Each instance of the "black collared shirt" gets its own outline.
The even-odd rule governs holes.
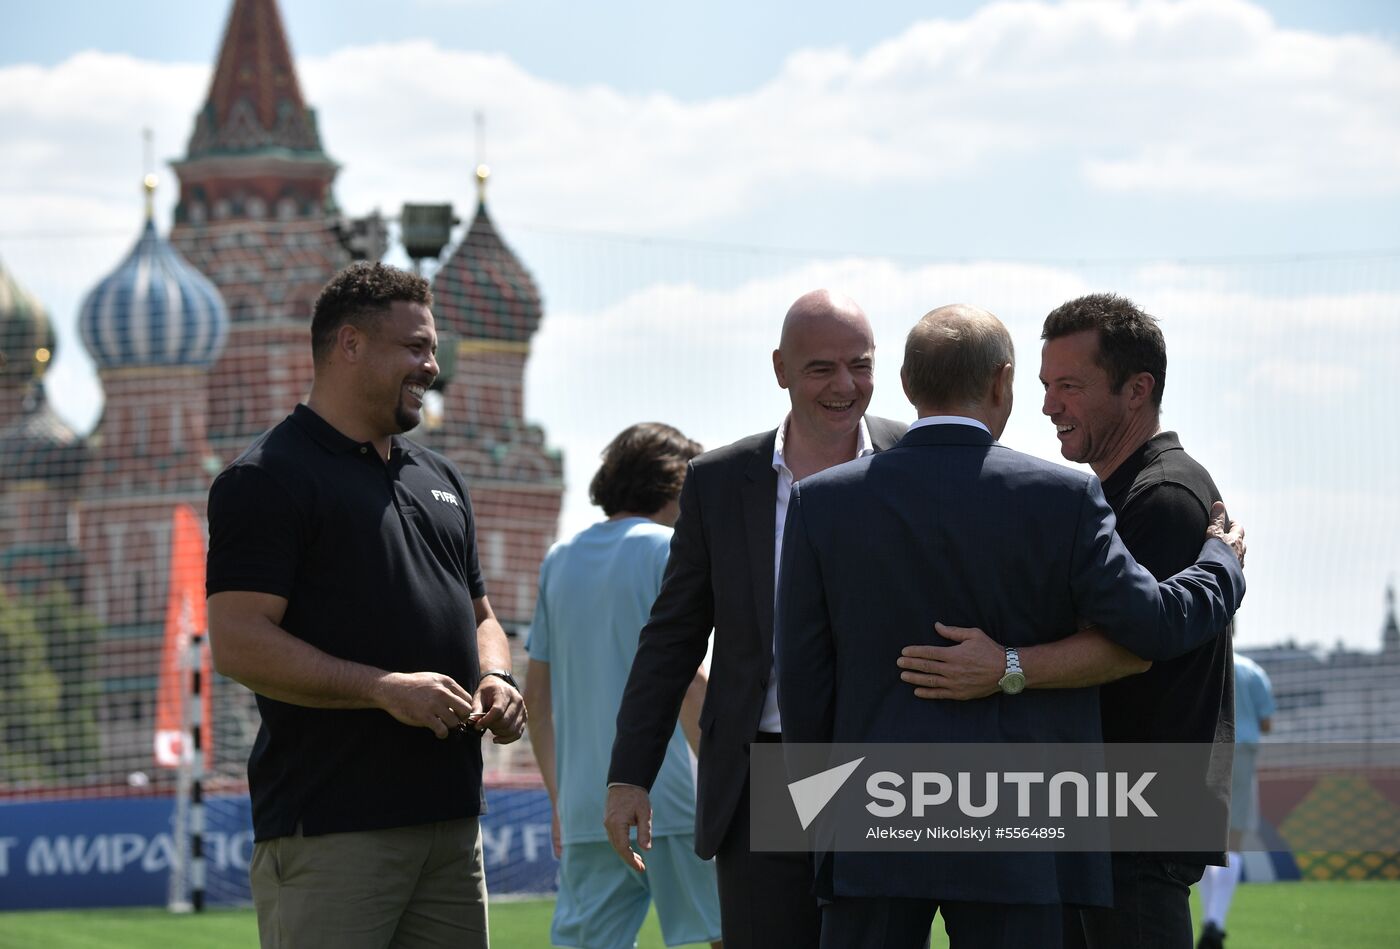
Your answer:
[[[303,404],[259,439],[214,481],[209,500],[208,594],[237,590],[272,594],[288,600],[282,628],[330,655],[392,671],[444,673],[472,692],[480,680],[473,599],[486,595],[477,558],[472,509],[461,475],[448,459],[396,436],[387,463],[371,445],[345,437]],[[481,808],[481,753],[478,739],[438,741],[428,729],[402,725],[384,711],[314,709],[257,696],[262,722],[248,765],[256,839],[264,840],[294,833],[299,823],[307,835],[396,827],[477,815]]]
[[[1229,750],[1234,739],[1233,658],[1230,630],[1177,659],[1157,662],[1146,672],[1101,687],[1104,741],[1223,743],[1213,752],[1208,778],[1213,797],[1219,802],[1221,827],[1230,796]],[[1177,434],[1165,431],[1148,440],[1103,482],[1104,493],[1117,518],[1117,531],[1134,558],[1161,581],[1195,563],[1204,540],[1211,504],[1221,496],[1208,472],[1182,449]],[[1223,854],[1182,855],[1196,862],[1222,862]]]

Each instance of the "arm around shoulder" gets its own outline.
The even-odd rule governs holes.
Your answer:
[[[913,685],[916,697],[927,699],[973,700],[996,694],[1006,670],[1005,649],[979,628],[950,627],[938,622],[935,630],[954,645],[913,644],[904,648],[897,662],[904,682]],[[1053,642],[1017,647],[1027,689],[1077,688],[1098,685],[1146,671],[1152,664],[1111,641],[1099,631],[1090,627]]]
[[[1085,482],[1070,579],[1081,618],[1100,627],[1111,639],[1138,656],[1152,660],[1173,659],[1222,634],[1243,596],[1243,576],[1229,547],[1210,539],[1197,563],[1159,583],[1153,574],[1133,558],[1115,531],[1115,520],[1096,478]]]
[[[1027,688],[1042,689],[1077,688],[1101,685],[1144,672],[1151,668],[1151,662],[1138,656],[1114,642],[1096,627],[1088,627],[1058,641],[1025,647],[1020,650],[1021,664],[1027,679]]]

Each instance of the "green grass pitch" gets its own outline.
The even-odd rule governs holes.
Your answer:
[[[1400,926],[1400,882],[1314,882],[1240,886],[1229,920],[1227,945],[1232,949],[1297,949],[1320,947],[1367,949],[1395,946]],[[199,915],[173,916],[159,909],[0,913],[0,949],[256,949],[256,923],[252,910],[215,910]],[[490,909],[492,942],[499,949],[547,947],[552,900],[494,902]],[[660,949],[663,945],[654,915],[649,917],[637,945],[642,949]],[[936,949],[948,945],[940,924],[935,925],[932,946]]]

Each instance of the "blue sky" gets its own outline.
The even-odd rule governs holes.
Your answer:
[[[835,0],[775,0],[759,4],[738,0],[721,0],[691,5],[622,0],[591,4],[497,0],[283,0],[280,8],[299,55],[321,55],[347,45],[431,37],[450,49],[505,52],[535,75],[572,83],[600,83],[632,92],[665,91],[685,99],[740,92],[772,77],[790,50],[840,45],[859,53],[923,17],[961,18],[983,5],[975,0],[872,3],[858,10]],[[99,49],[163,61],[201,61],[212,56],[228,9],[218,0],[129,0],[123,3],[95,0],[36,5],[6,2],[23,21],[0,36],[0,63],[34,62],[53,66],[80,49]],[[1400,35],[1400,7],[1389,0],[1275,0],[1259,3],[1281,26],[1330,34],[1359,33],[1394,40]]]
[[[281,0],[284,18],[327,149],[343,166],[335,193],[350,214],[413,200],[451,200],[469,214],[476,149],[472,114],[485,113],[493,217],[539,279],[548,307],[528,374],[527,409],[567,457],[566,531],[592,518],[583,493],[599,446],[638,418],[663,418],[713,446],[778,422],[784,405],[767,363],[778,321],[789,300],[815,284],[838,285],[866,304],[881,340],[875,410],[905,418],[896,377],[901,334],[929,307],[959,299],[984,304],[1007,320],[1019,345],[1018,406],[1006,442],[1054,458],[1035,380],[1038,319],[1067,296],[1105,288],[1130,293],[1164,321],[1172,363],[1165,421],[1208,466],[1251,532],[1251,594],[1240,624],[1242,641],[1377,642],[1384,583],[1400,569],[1400,504],[1392,488],[1400,447],[1400,216],[1400,3],[1282,1],[887,3],[514,3],[485,0]],[[64,337],[49,386],[55,403],[82,430],[95,423],[102,395],[71,325],[80,296],[124,253],[140,221],[141,127],[152,127],[161,159],[180,155],[205,92],[229,3],[88,2],[9,6],[0,51],[0,259],[53,310]],[[159,219],[167,223],[174,190],[164,167]]]

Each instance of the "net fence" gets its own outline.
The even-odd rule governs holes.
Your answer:
[[[1077,294],[1110,289],[1132,297],[1161,319],[1171,358],[1163,421],[1209,469],[1250,533],[1249,596],[1237,622],[1237,644],[1271,674],[1278,705],[1274,735],[1291,742],[1400,742],[1400,637],[1387,591],[1400,564],[1400,422],[1400,254],[1184,261],[955,261],[767,249],[564,232],[517,223],[511,245],[544,295],[543,320],[510,339],[466,319],[439,317],[451,377],[415,437],[455,459],[472,489],[488,592],[511,638],[520,671],[539,562],[552,541],[593,521],[585,489],[606,441],[631,422],[661,419],[711,447],[777,424],[786,408],[769,363],[782,314],[793,298],[816,285],[841,288],[869,312],[879,344],[873,413],[908,419],[896,376],[903,334],[923,312],[943,302],[977,301],[1005,320],[1018,346],[1017,407],[1003,442],[1052,459],[1057,455],[1036,379],[1039,322],[1048,310]],[[83,342],[78,319],[88,292],[121,264],[137,234],[0,235],[0,265],[12,292],[2,331],[6,363],[0,383],[0,823],[0,869],[52,878],[138,867],[162,880],[182,868],[188,824],[174,820],[182,770],[156,761],[161,675],[171,617],[175,509],[187,506],[203,532],[206,492],[216,472],[305,395],[310,383],[309,306],[317,289],[349,256],[339,233],[323,225],[177,227],[170,243],[219,287],[229,311],[228,340],[208,366],[146,361]],[[245,903],[252,845],[245,767],[260,722],[252,694],[233,681],[212,676],[204,790],[208,901]],[[548,809],[527,744],[486,747],[488,877],[494,894],[547,892],[555,886]],[[49,813],[19,809],[93,803],[141,808],[148,830],[108,833],[95,815],[68,833],[26,837],[25,822]],[[508,306],[447,288],[463,265],[459,251],[424,264],[446,307]],[[1372,805],[1397,808],[1387,790]]]

